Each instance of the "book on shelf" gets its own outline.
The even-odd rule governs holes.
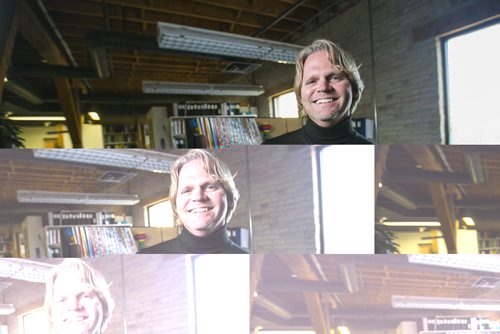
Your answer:
[[[130,226],[120,226],[92,225],[88,226],[78,225],[73,226],[46,226],[47,244],[49,252],[49,256],[54,257],[101,257],[114,254],[134,254],[138,251]]]
[[[173,142],[176,148],[222,148],[229,147],[233,145],[258,145],[262,143],[262,138],[255,117],[206,117],[180,118],[172,118],[171,123]]]
[[[231,102],[225,102],[221,103],[217,102],[178,102],[172,104],[173,116],[221,116],[240,115],[240,107],[239,103]]]

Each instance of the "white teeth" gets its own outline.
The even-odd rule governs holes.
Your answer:
[[[334,100],[331,98],[327,98],[323,99],[320,99],[315,102],[316,104],[327,103],[331,102]]]
[[[189,211],[192,213],[200,213],[208,211],[208,208],[196,208]]]

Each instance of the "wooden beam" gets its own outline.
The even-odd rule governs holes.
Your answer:
[[[457,245],[455,219],[455,211],[453,203],[448,193],[445,185],[440,183],[429,184],[429,188],[438,219],[441,223],[441,230],[443,234],[448,251],[449,254],[457,254]],[[421,165],[424,169],[432,171],[444,171],[443,167],[434,154],[430,146],[426,145],[404,145],[405,148],[419,165]]]
[[[262,254],[256,254],[251,256],[251,266],[250,289],[250,311],[252,310],[255,298],[255,292],[257,291],[257,287],[261,279],[261,275],[262,267],[264,259],[264,255]]]
[[[314,331],[318,334],[330,333],[330,324],[328,315],[328,311],[321,299],[321,294],[313,292],[303,292],[303,294],[310,320],[312,324]],[[279,255],[280,259],[284,262],[297,277],[297,278],[306,280],[319,281],[320,279],[308,262],[305,258],[305,255]]]
[[[17,2],[14,0],[2,0],[0,3],[0,101],[2,100],[2,96],[4,83],[4,79],[6,76],[18,27],[18,17],[16,8]]]
[[[19,30],[22,35],[49,64],[69,66],[68,62],[41,22],[25,0],[18,1],[19,11]],[[72,88],[70,80],[66,78],[55,78],[54,80],[59,100],[64,114],[66,118],[66,124],[70,133],[74,148],[82,148],[81,120],[78,100]]]
[[[389,150],[389,145],[378,145],[374,148],[376,149],[375,154],[376,158],[375,167],[375,203],[376,203],[380,189],[379,184],[381,183],[383,174],[385,170],[385,166]]]

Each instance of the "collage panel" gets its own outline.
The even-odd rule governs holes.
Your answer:
[[[4,172],[0,177],[2,183],[0,228],[2,232],[4,254],[16,257],[100,257],[112,254],[197,253],[373,253],[373,146],[242,146],[219,150],[118,150],[66,149],[0,150],[0,163]],[[203,159],[222,167],[213,171],[197,164]],[[176,172],[168,173],[173,165],[179,167]],[[210,194],[200,199],[199,191]],[[176,216],[172,211],[171,203],[175,203]],[[212,193],[212,186],[219,187]],[[349,238],[356,231],[356,238]]]
[[[405,254],[443,254],[447,253],[470,254],[500,254],[500,230],[498,226],[499,208],[498,204],[500,180],[498,172],[500,164],[500,148],[495,145],[378,145],[376,149],[376,228],[377,238],[376,253],[398,252]]]
[[[169,254],[165,255],[148,255],[146,262],[143,256],[133,255],[117,255],[95,259],[68,258],[64,259],[0,259],[1,303],[1,333],[47,334],[132,333],[175,333],[179,334],[204,333],[246,333],[249,326],[248,318],[249,274],[249,255],[180,255]]]
[[[498,255],[461,254],[361,255],[266,254],[252,255],[251,280],[251,316],[250,321],[252,334],[317,334],[322,333],[361,334],[500,334],[499,296],[500,261]]]

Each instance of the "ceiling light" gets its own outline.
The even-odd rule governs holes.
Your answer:
[[[462,217],[462,221],[463,221],[465,225],[470,227],[475,226],[475,224],[474,220],[470,217]]]
[[[4,77],[4,81],[5,83],[8,82],[8,78],[6,77]]]
[[[294,64],[297,54],[304,48],[301,46],[251,37],[228,33],[162,22],[158,22],[158,44],[160,48],[218,55],[223,55],[244,58]]]
[[[63,116],[12,116],[8,118],[13,121],[38,121],[42,122],[49,121],[66,121],[66,118]]]
[[[99,121],[100,119],[100,117],[98,113],[94,111],[90,111],[89,113],[88,111],[88,116],[89,116],[91,120],[95,121]]]
[[[393,308],[427,309],[456,310],[479,311],[500,311],[500,302],[497,300],[465,299],[453,298],[423,297],[417,296],[392,296],[391,303]]]
[[[41,158],[59,160],[81,163],[116,167],[149,171],[160,173],[169,173],[171,166],[178,156],[169,154],[152,151],[136,149],[33,149],[34,157]]]
[[[248,85],[234,85],[212,84],[188,83],[172,82],[152,81],[144,80],[142,83],[142,87],[143,93],[156,94],[177,94],[200,95],[236,96],[258,96],[264,93],[265,91],[262,86]]]
[[[53,266],[49,264],[30,260],[20,259],[10,259],[4,258],[0,260],[0,277],[29,281],[27,282],[44,283],[46,280],[46,276]]]
[[[15,308],[13,304],[0,304],[0,315],[9,315],[15,312]]]
[[[255,300],[255,303],[269,311],[274,314],[284,319],[292,319],[293,317],[290,312],[285,309],[282,307],[262,296],[261,296]]]
[[[21,190],[17,190],[17,199],[19,203],[35,203],[58,204],[68,204],[91,205],[116,205],[129,206],[134,205],[140,202],[138,195],[130,195],[98,193],[81,193],[61,192],[43,191]]]
[[[440,227],[442,223],[435,221],[384,221],[380,224],[387,226],[394,227]]]
[[[337,329],[338,333],[341,334],[350,334],[350,331],[348,327],[344,326],[338,326]]]
[[[457,254],[447,255],[412,254],[408,256],[408,262],[411,263],[445,267],[478,271],[491,272],[500,273],[500,257],[496,255],[480,254],[482,255],[472,254],[465,254],[455,255]]]

